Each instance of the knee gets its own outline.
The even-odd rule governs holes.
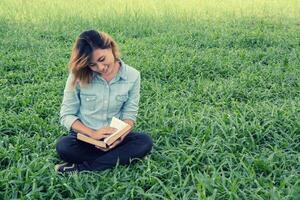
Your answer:
[[[153,146],[153,141],[151,137],[148,134],[142,133],[140,134],[139,135],[139,139],[142,144],[141,147],[144,153],[144,154],[148,154],[151,150]]]
[[[68,157],[69,152],[70,140],[69,138],[65,136],[65,137],[60,138],[56,145],[56,150],[59,156],[63,159],[66,159],[64,158]]]

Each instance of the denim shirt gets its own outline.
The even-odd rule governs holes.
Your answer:
[[[120,69],[115,77],[109,83],[98,74],[93,72],[93,77],[91,83],[81,87],[79,83],[76,83],[75,87],[70,86],[75,76],[70,73],[68,77],[64,91],[64,95],[60,113],[60,123],[70,131],[73,123],[78,119],[86,126],[92,129],[96,130],[108,125],[111,121],[112,117],[116,117],[122,120],[129,119],[136,121],[140,96],[140,72],[121,61]]]

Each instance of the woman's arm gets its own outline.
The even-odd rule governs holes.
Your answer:
[[[65,126],[68,130],[75,130],[73,131],[78,132],[91,136],[96,132],[94,130],[87,127],[80,121],[77,115],[79,108],[80,104],[79,95],[80,90],[78,86],[73,87],[72,84],[74,76],[70,73],[68,77],[64,91],[64,95],[60,113],[61,119],[61,124]]]
[[[71,129],[71,127],[74,122],[79,119],[77,115],[79,108],[80,104],[79,95],[80,90],[77,85],[74,88],[72,85],[73,79],[74,81],[74,77],[70,72],[67,80],[64,91],[63,101],[62,102],[60,112],[60,122],[69,132]]]
[[[122,109],[122,115],[121,119],[126,123],[130,125],[132,130],[135,123],[138,111],[138,107],[140,96],[140,74],[139,72],[136,80],[132,88],[129,92],[129,97],[127,101],[125,103]],[[130,132],[126,133],[128,134],[123,135],[120,139],[113,143],[111,147],[109,148],[113,148],[122,142],[124,139]]]
[[[84,125],[80,120],[77,120],[72,124],[71,129],[78,133],[78,132],[81,133],[85,134],[91,137],[96,133],[96,131]]]
[[[141,81],[140,74],[139,72],[133,86],[130,90],[128,95],[130,96],[128,98],[121,110],[122,115],[121,119],[125,122],[129,124],[133,127],[134,124],[136,120],[138,112],[140,96],[140,83]]]
[[[115,132],[116,130],[115,128],[109,127],[107,126],[97,130],[94,130],[84,125],[80,120],[76,120],[72,125],[72,130],[73,130],[78,133],[78,132],[81,133],[85,134],[93,138],[98,140],[106,137]]]

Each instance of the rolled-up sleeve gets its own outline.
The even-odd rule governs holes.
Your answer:
[[[137,116],[139,107],[140,93],[140,85],[141,79],[140,74],[139,72],[137,78],[135,81],[132,88],[130,89],[127,100],[122,108],[122,120],[126,119],[130,119],[134,121],[136,121]]]
[[[68,131],[71,130],[72,125],[78,118],[78,116],[77,116],[80,104],[79,93],[79,89],[77,84],[75,87],[73,87],[71,86],[74,76],[71,74],[69,74],[67,81],[65,86],[63,99],[60,112],[60,121],[61,125],[65,127]]]

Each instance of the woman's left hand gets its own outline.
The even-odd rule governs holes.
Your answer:
[[[133,127],[134,123],[134,121],[130,119],[124,119],[123,121],[131,126],[131,128],[129,132],[120,137],[121,138],[117,140],[108,148],[111,149],[112,149],[118,145],[123,142],[124,138],[130,133]]]
[[[127,133],[122,136],[112,144],[109,148],[110,149],[112,149],[121,143],[122,143],[124,139],[130,132]]]
[[[123,142],[124,138],[130,133],[133,127],[134,123],[135,122],[129,119],[127,119],[123,120],[123,121],[131,126],[131,127],[130,131],[122,136],[117,140],[110,146],[109,145],[109,149],[113,149],[114,148],[118,145]],[[102,150],[103,150],[101,147],[95,146],[96,147]]]
[[[117,140],[110,146],[109,145],[109,149],[113,149],[114,148],[122,142],[123,142],[124,138],[131,132],[128,132],[128,133],[122,136]],[[105,149],[103,149],[103,148],[96,145],[95,146],[95,147],[101,150],[105,151]]]

